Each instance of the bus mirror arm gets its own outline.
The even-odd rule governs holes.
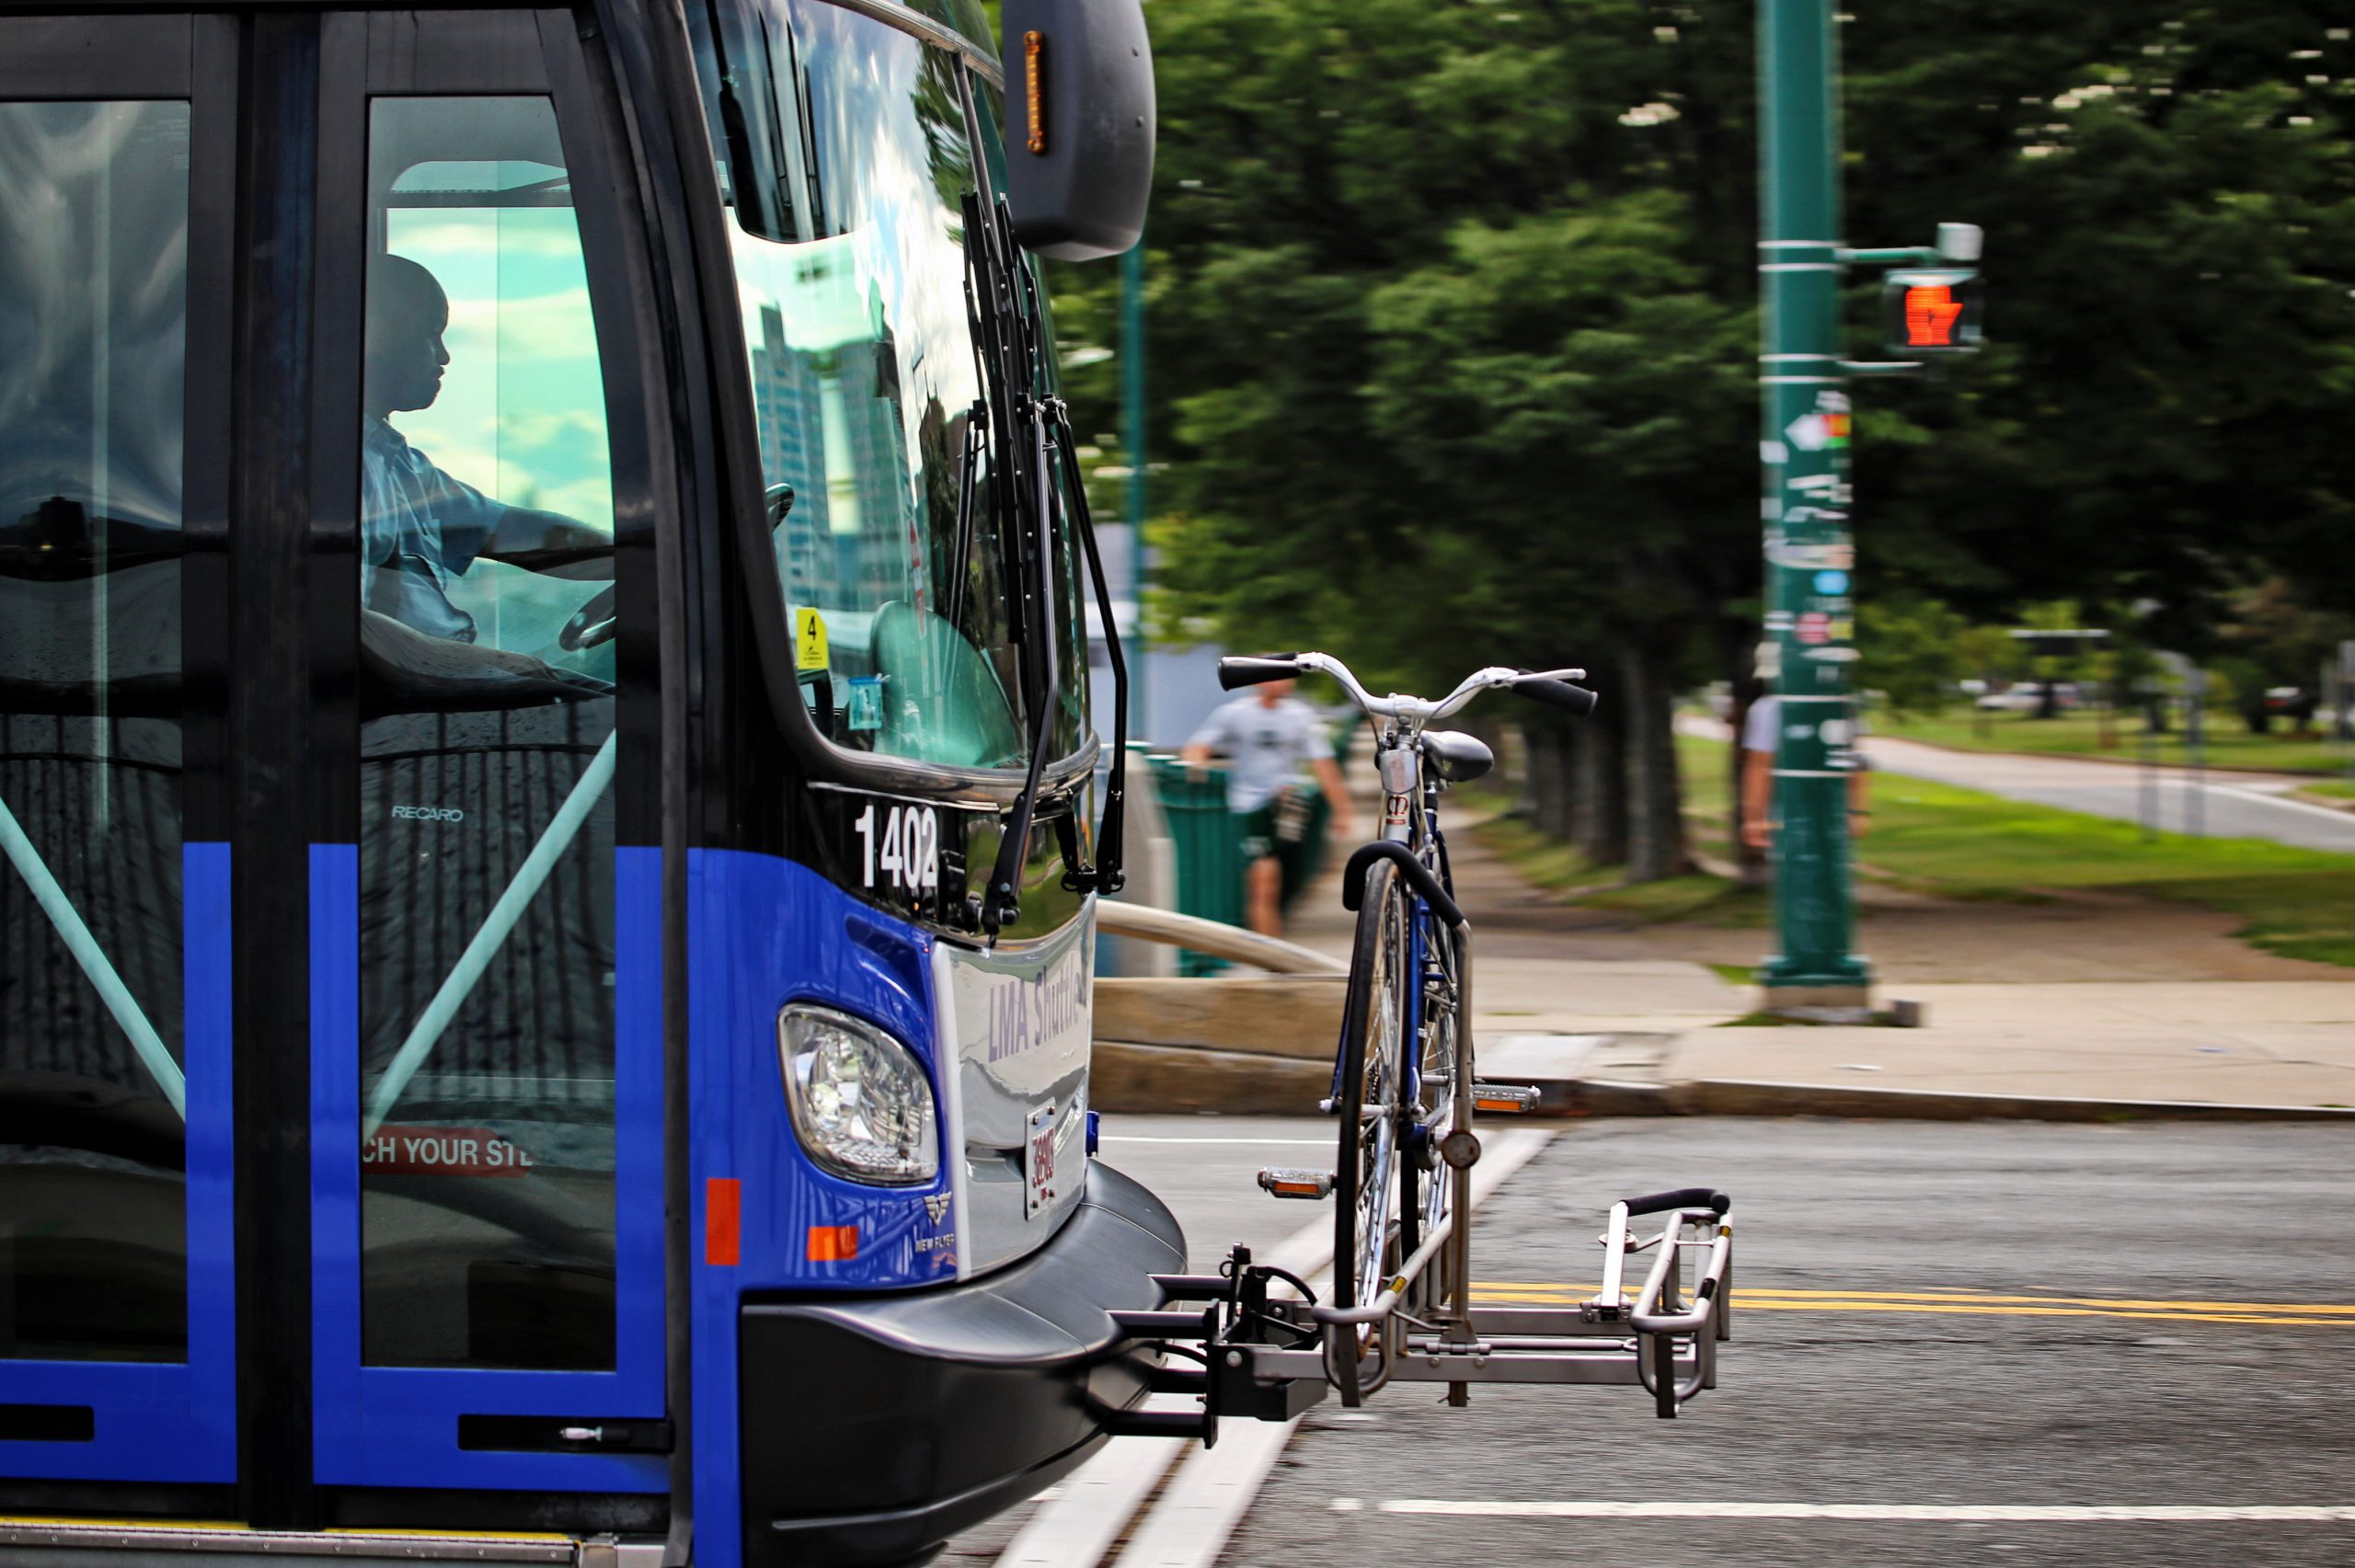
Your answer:
[[[1083,893],[1120,889],[1127,729],[1127,671],[1066,408],[1061,398],[1035,396],[1039,353],[1028,328],[1040,318],[1031,277],[1018,266],[1010,217],[1003,198],[988,212],[977,193],[967,193],[964,207],[969,230],[967,303],[984,349],[981,358],[1007,463],[1010,497],[1029,488],[1029,594],[1034,612],[1021,616],[1023,638],[1034,651],[1031,666],[1042,672],[1040,699],[1032,712],[1029,753],[1024,785],[1011,806],[982,898],[968,904],[968,919],[991,937],[1019,917],[1020,876],[1027,860],[1040,784],[1062,704],[1054,547],[1057,522],[1068,525],[1085,555],[1115,676],[1115,744],[1095,864],[1086,864],[1076,831],[1066,843],[1064,887]]]
[[[1093,866],[1074,864],[1064,878],[1065,887],[1081,893],[1118,894],[1124,887],[1123,846],[1129,704],[1129,679],[1120,630],[1115,617],[1108,576],[1104,569],[1074,448],[1067,407],[1060,398],[1050,402],[1074,532],[1085,553],[1114,683],[1114,742]]]

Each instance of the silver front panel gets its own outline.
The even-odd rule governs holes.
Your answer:
[[[1092,898],[1080,916],[1050,939],[1017,946],[977,951],[942,943],[935,949],[942,1060],[947,1065],[950,1148],[962,1150],[957,1190],[960,1278],[1009,1263],[1050,1240],[1071,1212],[1083,1191],[1087,1078],[1091,1036],[1096,919]],[[1034,1207],[1028,1200],[1025,1156],[1037,1114],[1052,1105],[1052,1159],[1060,1178]]]

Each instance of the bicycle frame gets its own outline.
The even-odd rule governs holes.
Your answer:
[[[1479,670],[1442,699],[1372,695],[1338,660],[1320,653],[1223,659],[1221,682],[1232,687],[1315,671],[1331,676],[1376,725],[1375,761],[1385,796],[1382,835],[1353,853],[1344,876],[1344,904],[1359,910],[1373,861],[1395,863],[1407,911],[1408,992],[1401,1013],[1410,1050],[1400,1074],[1404,1105],[1421,1105],[1424,1035],[1435,978],[1455,1009],[1453,1094],[1438,1151],[1446,1169],[1448,1212],[1423,1233],[1371,1299],[1344,1308],[1320,1305],[1304,1282],[1235,1249],[1218,1275],[1159,1276],[1163,1309],[1114,1316],[1136,1338],[1203,1341],[1202,1369],[1164,1368],[1153,1386],[1201,1396],[1201,1412],[1134,1414],[1114,1429],[1213,1439],[1220,1416],[1293,1420],[1334,1387],[1352,1404],[1393,1380],[1445,1383],[1450,1405],[1465,1405],[1472,1382],[1634,1384],[1650,1392],[1660,1417],[1716,1381],[1716,1343],[1729,1337],[1731,1282],[1730,1199],[1709,1188],[1685,1188],[1613,1204],[1604,1236],[1604,1286],[1591,1299],[1567,1307],[1487,1306],[1471,1302],[1472,1168],[1481,1153],[1474,1124],[1481,1103],[1529,1109],[1537,1091],[1476,1082],[1470,926],[1456,900],[1436,801],[1448,778],[1427,763],[1425,732],[1486,690],[1507,686],[1577,714],[1592,711],[1594,693],[1568,684],[1584,672]],[[1335,1184],[1313,1172],[1261,1172],[1261,1185],[1280,1196],[1326,1196]],[[1626,1291],[1626,1253],[1658,1249],[1639,1291]],[[1630,1229],[1632,1216],[1660,1215],[1664,1229],[1646,1241]],[[1330,1109],[1350,1112],[1342,1098],[1345,1058],[1337,1063]],[[1279,1278],[1302,1292],[1300,1300],[1270,1297]],[[1680,1288],[1688,1261],[1694,1274],[1689,1304]]]

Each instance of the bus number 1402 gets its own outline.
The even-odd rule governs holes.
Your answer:
[[[908,892],[936,892],[939,886],[939,830],[936,811],[932,807],[888,805],[881,808],[879,831],[878,807],[870,803],[852,824],[861,840],[863,886],[869,888],[883,887]]]

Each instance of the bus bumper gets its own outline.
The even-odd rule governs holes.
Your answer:
[[[1184,1237],[1169,1210],[1141,1185],[1101,1163],[1091,1163],[1086,1196],[1052,1240],[1028,1257],[985,1277],[946,1288],[885,1296],[745,1301],[741,1314],[742,1481],[746,1568],[814,1562],[861,1564],[904,1561],[1053,1482],[1100,1447],[1106,1416],[1141,1402],[1152,1364],[1144,1351],[1112,1329],[1109,1311],[1157,1304],[1151,1275],[1185,1269]]]

